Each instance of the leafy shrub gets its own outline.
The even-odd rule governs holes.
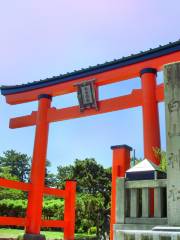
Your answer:
[[[93,235],[97,233],[97,227],[94,226],[94,227],[89,228],[88,233],[89,234],[91,235],[92,233]]]
[[[84,233],[84,231],[82,227],[80,227],[77,231],[77,233],[82,234],[80,233]]]

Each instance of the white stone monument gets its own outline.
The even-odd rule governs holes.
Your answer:
[[[167,159],[168,163],[167,172],[168,183],[167,190],[167,202],[168,224],[171,226],[180,226],[180,62],[169,64],[164,66],[165,98],[166,125],[166,132],[167,154]]]

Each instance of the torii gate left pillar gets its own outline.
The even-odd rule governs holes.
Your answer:
[[[32,188],[30,192],[29,192],[27,212],[27,222],[26,233],[23,239],[29,239],[28,236],[33,234],[36,237],[41,237],[42,240],[44,238],[40,234],[41,222],[43,199],[44,184],[45,172],[46,162],[46,158],[48,139],[49,124],[47,120],[48,110],[50,108],[52,97],[46,94],[41,94],[38,98],[39,102],[38,105],[38,109],[36,123],[36,130],[35,135],[34,150],[33,154],[31,174],[30,179],[32,184]]]

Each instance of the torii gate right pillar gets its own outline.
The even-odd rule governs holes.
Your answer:
[[[143,113],[143,117],[144,149],[144,157],[158,165],[159,165],[159,159],[155,156],[154,149],[155,148],[160,148],[160,133],[159,120],[158,107],[158,103],[156,99],[156,77],[157,73],[156,69],[152,68],[143,68],[140,73],[142,86],[142,91],[143,107],[142,105]]]
[[[143,103],[142,107],[143,113],[143,125],[144,147],[144,157],[158,165],[159,165],[160,161],[160,159],[155,155],[154,148],[160,148],[160,135],[159,118],[158,107],[158,103],[156,99],[156,77],[157,73],[156,69],[152,68],[145,68],[140,71],[142,90],[142,95]],[[154,216],[154,192],[152,188],[150,191],[151,198],[150,213],[151,216]]]

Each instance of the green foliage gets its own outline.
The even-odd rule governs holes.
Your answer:
[[[5,152],[3,158],[1,155],[0,160],[0,173],[3,168],[8,168],[9,173],[11,176],[15,176],[18,180],[25,182],[29,180],[28,179],[30,168],[30,159],[32,159],[25,154],[19,153],[13,150],[9,150]]]
[[[96,234],[97,232],[97,228],[96,227],[92,227],[88,230],[88,234]]]
[[[12,176],[11,172],[10,174],[11,170],[9,166],[1,166],[0,169],[0,177],[3,178],[11,180],[18,180],[17,176]]]
[[[63,219],[64,215],[64,200],[62,199],[53,199],[49,200],[44,200],[43,205],[43,215],[44,219],[56,219],[60,220],[58,219]]]
[[[0,190],[0,201],[3,199],[11,199],[13,200],[24,199],[26,195],[23,191],[20,190],[8,189],[1,187]]]
[[[65,186],[65,180],[68,179],[72,179],[73,175],[73,167],[72,165],[66,166],[61,166],[61,165],[57,167],[57,173],[56,177],[57,181],[57,187],[63,189]]]
[[[96,233],[98,240],[109,228],[110,203],[111,187],[111,168],[106,169],[95,161],[95,159],[87,159],[82,160],[76,159],[74,165],[64,166],[58,166],[56,175],[49,171],[50,163],[48,160],[46,163],[46,174],[45,185],[52,187],[64,188],[66,179],[76,179],[77,181],[76,215],[76,232],[83,233],[88,232]],[[13,150],[5,152],[3,157],[0,157],[0,177],[12,180],[23,181],[28,181],[28,176],[30,169],[30,159],[26,154],[18,153]],[[27,202],[27,195],[21,191],[3,188],[0,188],[0,216],[7,216],[24,217],[26,212]],[[51,196],[45,196],[43,204],[43,219],[64,219],[64,200]]]
[[[19,190],[9,189],[1,187],[0,188],[0,200],[3,199],[23,199],[25,196],[24,192]],[[0,167],[0,178],[3,178],[11,180],[17,180],[19,179],[15,176],[12,176],[10,173],[10,167]]]
[[[25,200],[20,199],[15,201],[12,199],[4,199],[0,201],[0,210],[1,216],[8,216],[19,217],[23,217],[25,216],[25,212],[27,207],[27,201]]]
[[[165,172],[167,172],[167,166],[168,164],[167,159],[166,152],[158,148],[154,148],[154,152],[157,158],[160,159],[160,169]]]
[[[77,180],[78,190],[78,192],[82,193],[86,193],[93,194],[101,193],[104,195],[109,195],[111,187],[111,173],[109,169],[105,169],[93,159],[89,159],[81,160],[76,159],[74,165],[72,169],[72,178]]]
[[[75,232],[80,233],[84,233],[84,231],[82,227],[81,227]]]
[[[95,161],[95,159],[88,159],[82,160],[76,159],[74,164],[72,168],[72,178],[77,180],[77,186],[78,186],[77,190],[80,194],[78,197],[77,206],[76,204],[77,210],[76,214],[77,218],[76,225],[78,230],[79,226],[86,232],[91,227],[95,226],[97,230],[97,238],[101,238],[99,237],[105,232],[109,233],[109,225],[110,207],[111,185],[111,168],[106,169]]]
[[[46,169],[45,176],[45,185],[49,187],[56,187],[56,181],[57,183],[56,175],[52,173],[49,171],[49,167],[51,167],[51,162],[48,160],[46,160],[46,167],[45,171]]]
[[[0,201],[0,210],[1,216],[7,216],[20,217],[24,217],[25,215],[26,210],[27,206],[27,200],[19,199],[15,201],[12,199],[4,199]],[[43,204],[43,215],[44,219],[63,219],[64,209],[64,201],[61,199],[55,199],[53,200],[45,200]]]
[[[64,188],[66,179],[76,179],[77,181],[76,216],[76,232],[83,234],[83,233],[87,232],[90,234],[96,234],[96,239],[105,239],[105,232],[109,234],[110,205],[111,187],[111,168],[105,168],[101,165],[97,163],[95,159],[91,158],[87,158],[83,160],[76,159],[73,165],[65,166],[58,166],[57,170],[57,174],[54,174],[49,171],[50,163],[47,159],[46,166],[46,175],[45,184],[50,187],[57,187],[61,189]],[[26,154],[18,153],[13,150],[5,152],[3,157],[0,157],[0,177],[12,180],[24,181],[28,181],[28,177],[30,169],[30,158]],[[7,216],[24,217],[26,212],[27,202],[27,195],[21,191],[3,188],[0,188],[0,216]],[[43,204],[43,219],[64,219],[64,200],[51,196],[45,196]],[[166,153],[155,148],[155,153],[158,158],[160,158],[161,162],[160,166],[163,171],[167,171],[167,162]],[[135,162],[139,161],[137,158]]]
[[[84,231],[82,232],[87,232],[90,227],[95,225],[97,215],[96,217],[97,210],[99,209],[99,202],[96,196],[88,194],[79,194],[76,203],[76,229],[79,233],[79,229],[81,229]]]

